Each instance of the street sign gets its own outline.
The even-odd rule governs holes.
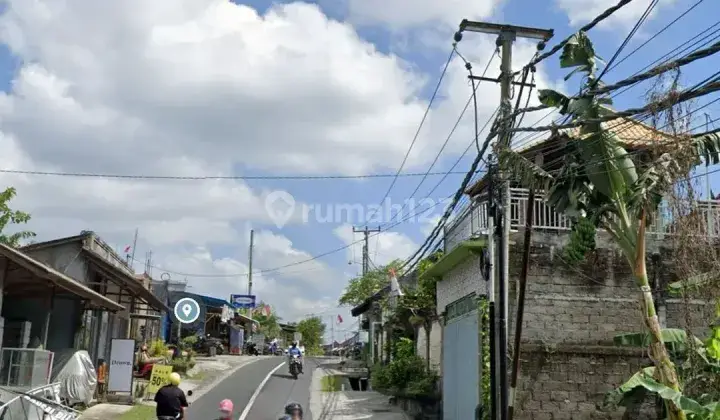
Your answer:
[[[195,322],[199,318],[200,312],[200,307],[197,301],[191,298],[182,298],[175,304],[174,311],[175,316],[180,323],[186,324],[190,324]]]
[[[256,305],[256,295],[251,295],[231,294],[230,301],[234,308],[239,309],[243,309],[254,308]]]

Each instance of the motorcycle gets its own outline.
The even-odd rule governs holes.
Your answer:
[[[255,343],[251,342],[247,342],[245,345],[245,353],[249,355],[259,356],[260,354]]]
[[[207,337],[200,337],[193,347],[196,352],[210,354],[210,349],[215,347],[215,354],[221,355],[224,354],[225,349],[220,338],[212,337],[208,334]]]
[[[293,379],[297,380],[300,370],[300,360],[298,355],[292,355],[289,366],[290,373],[293,377]]]

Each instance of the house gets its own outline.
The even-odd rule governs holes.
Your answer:
[[[22,312],[26,308],[49,307],[49,312],[35,310],[32,314],[23,314],[32,323],[31,336],[39,336],[49,350],[74,348],[87,350],[94,360],[109,360],[111,338],[135,338],[139,320],[157,323],[161,313],[170,309],[152,293],[136,275],[125,259],[120,256],[92,231],[84,231],[79,235],[28,245],[20,248],[20,252],[63,276],[72,279],[78,286],[73,286],[92,297],[84,301],[51,295],[47,305],[33,293],[25,292],[25,296],[8,302],[8,313],[20,319],[17,311]],[[92,304],[99,301],[96,295],[101,295],[103,304]],[[49,316],[49,321],[41,318]]]
[[[516,391],[516,419],[554,418],[552,413],[562,412],[569,418],[603,418],[609,414],[598,412],[597,407],[606,391],[648,363],[641,349],[619,349],[613,345],[614,337],[622,333],[642,331],[637,290],[627,263],[618,253],[610,239],[598,233],[596,257],[577,268],[563,260],[560,252],[568,239],[571,223],[566,217],[553,211],[538,195],[532,220],[534,226],[521,347],[521,373],[519,387]],[[483,269],[487,256],[487,179],[482,179],[465,192],[473,199],[444,230],[445,256],[425,273],[437,277],[437,307],[443,326],[442,354],[444,418],[473,418],[482,397],[482,326],[479,302],[487,298],[487,283]],[[511,194],[510,223],[512,233],[509,268],[510,280],[508,319],[508,335],[514,337],[516,287],[520,272],[524,224],[528,192],[515,184]],[[619,119],[605,125],[614,132],[632,153],[639,155],[646,152],[651,145],[664,143],[670,136],[633,120]],[[672,274],[661,258],[655,257],[651,270],[657,278],[656,287],[658,310],[664,327],[684,328],[685,322],[679,309],[680,302],[662,295],[662,283]],[[543,153],[547,169],[551,170],[560,164],[566,132],[562,130],[544,141],[526,148],[520,152],[533,161],[534,154]],[[657,240],[647,245],[658,253],[662,252],[662,241],[668,234],[669,222],[661,212],[647,232]],[[708,301],[697,300],[687,303],[701,310],[708,307]]]
[[[416,353],[425,359],[429,349],[430,366],[440,372],[442,367],[441,362],[442,329],[439,321],[434,321],[428,340],[423,327],[411,324],[409,319],[392,321],[401,321],[403,325],[392,325],[387,313],[380,304],[390,291],[390,286],[388,285],[376,293],[361,304],[351,309],[352,317],[361,317],[360,330],[367,333],[368,341],[368,362],[370,366],[382,361],[388,361],[390,357],[386,343],[391,339],[393,330],[399,327],[412,335],[416,344]],[[417,286],[417,271],[402,276],[398,281],[401,287],[406,290]],[[360,333],[353,339],[360,340]]]

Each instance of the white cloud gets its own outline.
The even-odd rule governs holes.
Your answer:
[[[588,23],[607,9],[617,4],[617,0],[555,0],[557,5],[562,11],[568,15],[570,26],[576,27]],[[641,1],[633,1],[624,6],[603,22],[598,25],[599,28],[611,29],[619,27],[624,28],[632,27],[645,12],[648,6],[653,0],[643,0]],[[660,0],[651,13],[648,19],[654,17],[664,7],[672,6],[676,0]]]
[[[363,24],[384,24],[396,31],[404,30],[432,24],[456,28],[463,19],[477,20],[489,17],[500,2],[499,0],[483,0],[472,2],[461,0],[347,0],[349,13],[351,20]]]
[[[193,176],[227,176],[251,170],[284,172],[360,174],[398,169],[427,104],[419,92],[438,70],[429,75],[394,56],[383,54],[359,37],[350,25],[330,20],[314,5],[296,3],[276,6],[261,17],[248,6],[238,6],[224,0],[134,0],[97,4],[81,0],[9,0],[0,19],[0,38],[22,62],[9,91],[0,95],[0,169]],[[139,255],[152,248],[157,265],[179,272],[227,275],[246,272],[247,232],[237,228],[246,221],[257,225],[255,268],[262,269],[297,263],[312,257],[290,239],[261,229],[272,224],[263,202],[270,189],[231,180],[188,181],[80,178],[0,174],[0,184],[17,186],[19,195],[13,206],[33,214],[32,228],[45,240],[92,230],[121,247],[131,242],[135,228],[140,229]],[[256,277],[254,289],[291,317],[333,304],[347,279],[340,272],[320,260]],[[439,98],[411,154],[406,169],[426,169],[464,105],[470,90],[461,60],[453,62]],[[404,235],[384,231],[379,238],[377,264],[408,256],[417,245]],[[247,278],[240,276],[190,278],[195,291],[225,297],[241,288]],[[410,26],[435,19],[450,23],[468,10],[446,12],[437,1],[429,11],[414,10],[402,25]],[[493,39],[479,35],[460,45],[467,57],[480,67],[495,48]],[[497,104],[498,86],[483,83],[478,90],[480,121],[487,119]],[[471,120],[467,117],[444,152],[451,156],[465,150],[472,136]],[[528,61],[535,49],[519,42],[515,52],[516,68]],[[394,12],[370,18],[390,21]],[[537,84],[547,84],[541,73]]]

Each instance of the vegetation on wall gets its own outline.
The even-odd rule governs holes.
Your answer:
[[[483,297],[479,299],[478,304],[479,315],[481,326],[479,330],[481,344],[482,364],[482,371],[481,384],[483,400],[481,403],[484,408],[482,420],[490,420],[491,416],[491,374],[491,370],[490,366],[491,360],[490,356],[489,313],[489,304],[488,299]]]
[[[11,209],[9,204],[16,195],[16,191],[14,187],[9,187],[0,193],[0,243],[16,248],[22,245],[23,240],[32,238],[36,236],[34,232],[23,230],[8,229],[14,225],[27,224],[31,218],[30,214],[20,211]],[[8,233],[8,230],[12,230],[14,233]]]

